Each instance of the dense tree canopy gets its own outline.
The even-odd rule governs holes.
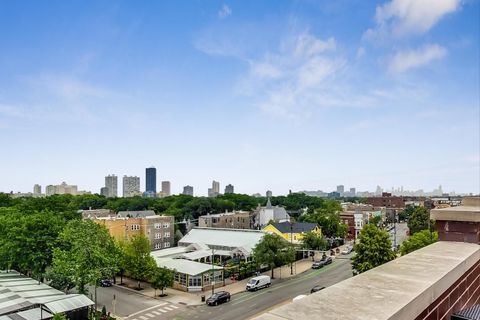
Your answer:
[[[150,279],[154,273],[157,266],[155,261],[150,254],[150,244],[148,240],[145,236],[141,235],[134,235],[126,244],[124,254],[125,252],[125,265],[131,277],[136,280],[138,284],[138,288],[140,289],[140,281]]]
[[[427,208],[423,207],[416,207],[411,215],[408,220],[407,224],[410,231],[410,234],[413,235],[418,232],[425,230],[432,229],[434,224],[432,223],[434,222],[430,220],[430,214]]]
[[[316,234],[316,233],[310,231],[306,233],[305,233],[302,239],[302,247],[306,249],[315,250],[325,250],[327,249],[328,243],[324,236]]]
[[[172,287],[174,283],[174,279],[175,271],[166,268],[158,267],[153,271],[152,279],[151,277],[150,281],[151,279],[151,284],[155,291],[153,296],[156,296],[156,290],[161,290],[161,294],[163,297],[164,293],[164,289],[169,288],[167,287]]]
[[[385,231],[378,228],[372,224],[366,224],[360,232],[358,241],[354,248],[355,254],[352,258],[352,267],[355,273],[362,273],[394,259],[395,255],[391,248],[391,242],[389,238],[389,234]]]
[[[407,240],[402,243],[400,250],[401,254],[404,255],[414,251],[438,241],[438,232],[432,232],[428,230],[422,230],[409,237]]]
[[[322,207],[315,209],[312,213],[308,213],[302,216],[301,215],[301,220],[306,222],[310,222],[317,223],[322,229],[322,233],[327,237],[337,237],[344,238],[349,228],[342,223],[341,222],[340,217],[340,213],[342,209],[338,201],[328,199],[323,201]]]
[[[254,260],[259,266],[266,265],[270,267],[272,274],[272,278],[274,277],[273,268],[281,266],[293,262],[295,258],[295,251],[291,244],[279,236],[275,234],[265,234],[261,241],[258,243],[254,249]]]

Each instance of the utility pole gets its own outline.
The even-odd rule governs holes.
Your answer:
[[[215,277],[214,262],[214,250],[212,247],[212,255],[211,259],[212,271],[211,286],[212,284],[212,295],[214,294],[214,290],[215,280],[214,282]]]
[[[395,250],[397,249],[396,240],[396,210],[393,211],[394,215],[393,219],[394,227],[394,246]]]
[[[290,222],[290,232],[291,230],[290,234],[291,246],[293,249],[293,224],[291,220]],[[291,261],[291,266],[290,264],[291,270],[291,275],[293,275],[293,261]]]

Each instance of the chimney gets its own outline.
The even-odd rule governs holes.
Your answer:
[[[439,209],[432,209],[430,213],[430,217],[435,220],[435,228],[439,235],[439,241],[447,241],[466,242],[480,244],[480,196],[475,197],[465,197],[462,202],[462,206]]]

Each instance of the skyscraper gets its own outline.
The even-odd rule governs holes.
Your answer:
[[[40,195],[41,193],[41,185],[37,184],[35,184],[33,190],[33,194],[36,195]]]
[[[342,185],[338,185],[337,187],[337,191],[340,195],[341,197],[344,193],[344,186]]]
[[[183,195],[188,195],[193,196],[194,194],[193,187],[188,185],[183,187]]]
[[[136,176],[128,176],[124,175],[123,180],[123,197],[129,197],[133,196],[133,194],[140,192],[140,178]]]
[[[271,198],[272,196],[272,191],[268,190],[266,192],[266,196],[267,198]]]
[[[220,183],[214,180],[212,182],[212,188],[209,188],[208,191],[208,197],[215,197],[219,195],[220,193],[219,194],[220,187]]]
[[[112,174],[105,177],[105,187],[108,188],[108,197],[117,197],[118,195],[118,180],[116,175]]]
[[[234,186],[232,184],[228,184],[225,188],[225,192],[223,193],[228,194],[233,194],[234,192]]]
[[[161,184],[162,189],[161,192],[163,196],[170,196],[171,194],[171,186],[170,181],[162,181]]]
[[[107,197],[109,197],[109,188],[107,187],[102,187],[100,190],[100,195]]]
[[[354,197],[356,194],[356,188],[350,188],[350,196]]]
[[[151,193],[156,194],[157,191],[156,186],[156,168],[154,167],[148,167],[150,168],[146,168],[146,187],[145,192],[147,193]]]

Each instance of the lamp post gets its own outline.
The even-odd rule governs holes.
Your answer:
[[[211,259],[212,271],[211,286],[212,286],[211,290],[212,288],[212,295],[214,294],[214,290],[215,280],[214,282],[215,277],[214,262],[214,250],[212,247],[212,255]]]
[[[290,234],[291,246],[293,249],[293,223],[294,222],[290,221],[290,232],[291,230]],[[291,271],[291,275],[293,275],[293,261],[291,261],[290,267]]]

